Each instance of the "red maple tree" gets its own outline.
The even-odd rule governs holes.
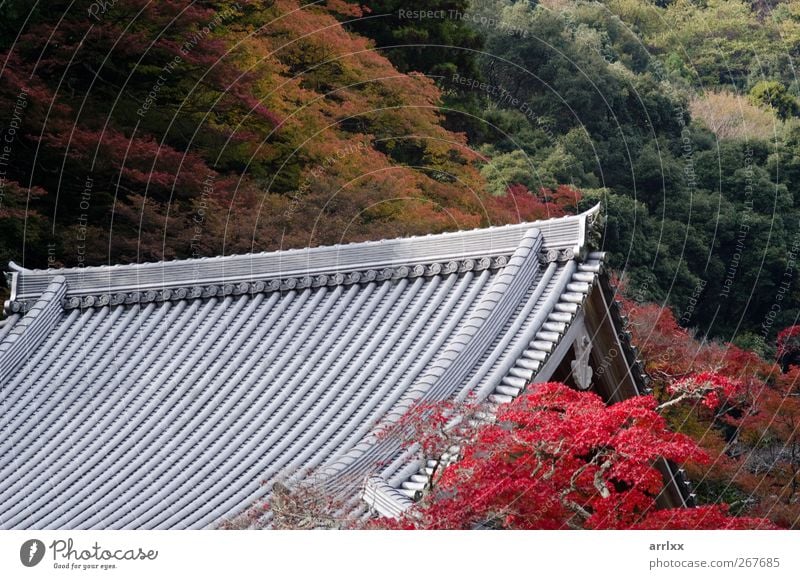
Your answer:
[[[626,297],[621,283],[617,296],[630,320],[630,328],[652,378],[656,396],[661,400],[660,411],[675,430],[691,437],[713,460],[703,464],[695,462],[687,465],[687,472],[702,502],[727,502],[734,513],[767,518],[779,527],[798,528],[800,524],[800,401],[797,385],[800,369],[796,364],[800,357],[800,326],[791,326],[779,332],[776,342],[777,363],[765,360],[755,353],[730,344],[697,338],[680,326],[670,308],[650,303],[638,303]]]
[[[766,519],[729,516],[725,505],[663,510],[656,510],[656,500],[663,487],[662,476],[653,464],[660,457],[679,463],[708,461],[709,457],[690,437],[670,431],[665,419],[656,411],[657,401],[651,396],[641,396],[608,406],[597,394],[575,391],[560,383],[542,384],[498,409],[495,420],[477,428],[473,437],[462,447],[459,460],[447,466],[418,506],[400,520],[381,519],[376,525],[383,528],[426,529],[448,529],[483,528],[530,529],[731,528],[772,528]],[[430,436],[448,421],[427,406],[423,414],[425,448],[436,448]],[[420,439],[410,433],[409,440]]]

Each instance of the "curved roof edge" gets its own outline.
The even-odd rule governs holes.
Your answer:
[[[110,303],[130,303],[168,299],[244,293],[252,291],[283,290],[312,286],[333,285],[384,278],[436,274],[440,267],[463,270],[502,266],[518,246],[527,231],[534,227],[542,232],[544,252],[562,252],[567,259],[585,252],[591,230],[598,221],[600,208],[599,204],[580,214],[539,221],[422,236],[268,252],[137,264],[37,270],[10,263],[8,276],[12,293],[5,307],[8,313],[24,312],[40,297],[54,277],[63,275],[69,284],[64,307],[88,307]]]

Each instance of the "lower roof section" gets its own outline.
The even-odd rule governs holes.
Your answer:
[[[290,483],[323,474],[330,487],[358,502],[366,481],[376,481],[375,501],[389,494],[414,496],[421,465],[394,441],[375,438],[377,426],[396,419],[417,400],[441,400],[472,395],[498,403],[510,401],[531,380],[567,330],[596,279],[602,256],[595,254],[549,252],[545,234],[533,222],[506,255],[473,256],[478,267],[433,268],[420,275],[386,276],[354,282],[213,295],[186,295],[159,300],[69,306],[70,276],[53,276],[26,315],[12,314],[0,328],[2,428],[0,435],[0,528],[46,528],[173,529],[214,527],[268,495],[272,481]]]

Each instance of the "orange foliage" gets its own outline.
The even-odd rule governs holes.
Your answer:
[[[423,75],[400,73],[370,41],[346,30],[341,21],[359,15],[363,8],[343,0],[309,4],[294,0],[254,0],[231,10],[190,7],[179,1],[118,0],[114,7],[114,17],[95,27],[80,10],[42,16],[3,57],[9,62],[0,94],[10,101],[25,93],[29,102],[17,139],[19,149],[37,150],[37,168],[23,161],[7,179],[41,188],[44,205],[60,193],[58,212],[47,206],[36,207],[43,215],[58,214],[54,229],[67,265],[73,257],[78,217],[96,249],[86,263],[139,261],[285,248],[411,235],[552,217],[573,211],[579,195],[567,187],[532,194],[515,186],[500,199],[488,194],[465,135],[444,129],[439,108],[442,96],[433,80]],[[79,207],[89,177],[92,200],[88,211]],[[70,91],[59,90],[58,78],[70,78]],[[58,174],[38,167],[63,167]],[[98,63],[98,71],[83,63]]]
[[[509,185],[507,195],[490,197],[485,201],[488,214],[493,217],[495,224],[505,224],[554,218],[574,213],[581,198],[580,192],[566,185],[560,185],[554,190],[542,188],[538,194],[531,192],[522,184]]]

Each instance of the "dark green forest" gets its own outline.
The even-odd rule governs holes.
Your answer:
[[[492,160],[481,168],[491,192],[502,195],[510,183],[523,183],[531,192],[565,183],[583,192],[581,208],[602,200],[607,218],[604,245],[638,301],[656,301],[672,306],[683,324],[709,335],[763,351],[778,329],[796,322],[799,293],[794,261],[800,239],[800,221],[795,194],[799,187],[798,87],[792,62],[799,48],[800,2],[570,2],[546,2],[480,2],[442,3],[440,8],[451,15],[464,13],[455,20],[431,19],[377,26],[362,21],[352,28],[373,38],[399,68],[433,75],[444,92],[448,128],[466,131],[471,144]],[[397,14],[402,2],[374,2],[374,13]],[[416,58],[420,52],[437,54],[437,60]],[[415,10],[431,8],[429,3],[417,2]]]

